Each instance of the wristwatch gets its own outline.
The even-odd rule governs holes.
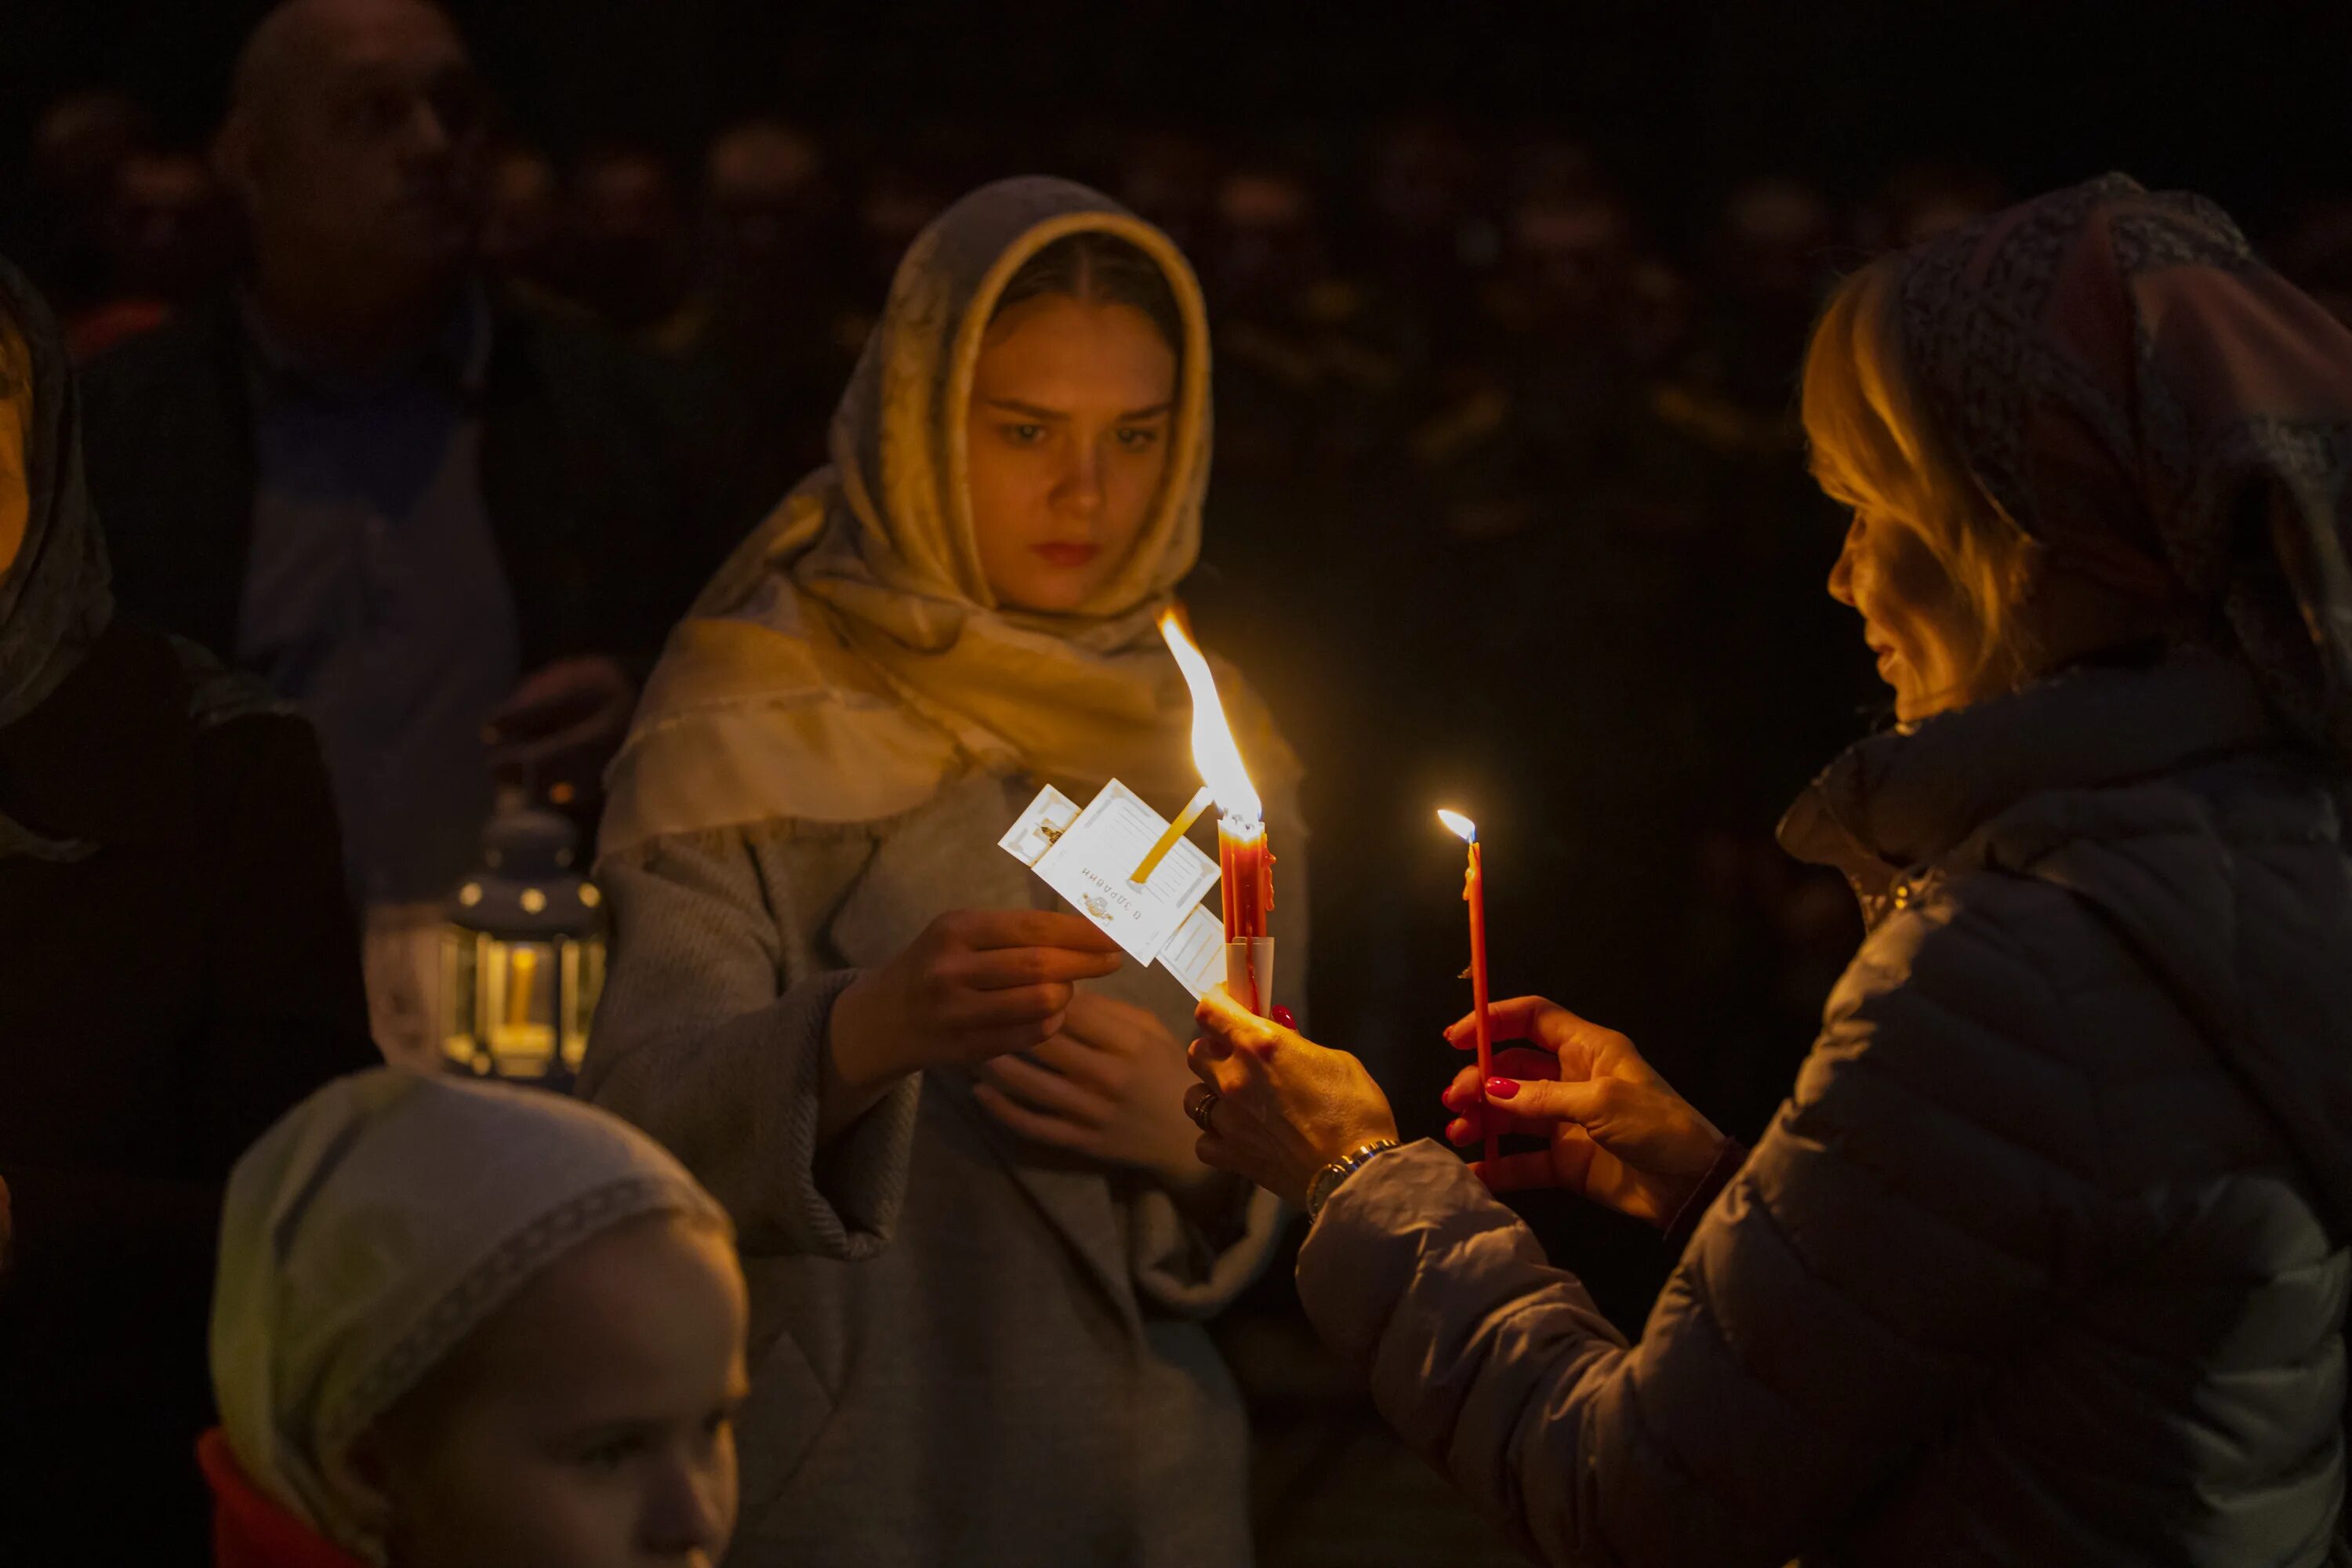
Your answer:
[[[1377,1155],[1399,1148],[1398,1139],[1382,1137],[1365,1143],[1321,1168],[1311,1179],[1307,1191],[1306,1207],[1310,1222],[1315,1219],[1330,1195],[1345,1179]]]

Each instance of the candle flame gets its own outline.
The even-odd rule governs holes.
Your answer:
[[[1175,611],[1170,610],[1161,616],[1159,625],[1190,689],[1192,703],[1192,747],[1196,767],[1224,817],[1246,823],[1261,821],[1264,810],[1232,734],[1207,660],[1188,637]]]
[[[1436,815],[1446,827],[1467,842],[1475,843],[1476,839],[1476,825],[1469,818],[1456,812],[1441,808]]]

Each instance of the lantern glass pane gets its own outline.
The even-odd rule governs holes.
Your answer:
[[[538,1077],[547,1072],[555,1056],[561,973],[560,952],[554,942],[509,942],[484,936],[481,942],[483,1019],[491,1054],[501,1077]]]
[[[453,1061],[472,1067],[478,1054],[477,935],[471,931],[446,927],[441,933],[439,1000],[442,1013],[436,1023],[445,1055]]]
[[[601,937],[593,935],[563,942],[564,999],[562,1057],[564,1067],[576,1073],[584,1058],[589,1029],[600,996],[604,976],[605,945]]]

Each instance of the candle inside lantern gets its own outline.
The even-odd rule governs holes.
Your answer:
[[[519,944],[511,949],[509,958],[509,975],[506,1026],[510,1029],[520,1030],[530,1025],[538,953],[534,948]]]
[[[1196,767],[1220,810],[1219,842],[1223,926],[1228,952],[1228,987],[1235,998],[1263,1016],[1269,1016],[1272,949],[1268,922],[1274,905],[1272,874],[1275,858],[1267,844],[1263,807],[1234,739],[1207,661],[1187,636],[1176,611],[1162,615],[1160,627],[1185,678],[1192,700],[1192,748]]]
[[[1444,826],[1463,838],[1468,847],[1464,897],[1468,908],[1475,1043],[1481,1088],[1493,1072],[1487,960],[1486,941],[1482,857],[1475,822],[1458,813],[1440,808],[1437,815]],[[1484,1156],[1488,1163],[1496,1160],[1498,1150],[1497,1135],[1490,1130],[1484,1136]]]
[[[506,1059],[509,1068],[525,1060],[535,1064],[552,1058],[555,1047],[554,1023],[539,1016],[541,952],[534,944],[520,942],[505,944],[506,968],[503,1019],[494,1023],[489,1033],[493,1055]]]

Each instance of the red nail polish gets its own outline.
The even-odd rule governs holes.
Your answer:
[[[1493,1100],[1508,1100],[1514,1098],[1520,1088],[1517,1081],[1498,1077],[1487,1079],[1485,1088],[1486,1097]]]
[[[1277,1005],[1271,1010],[1270,1019],[1284,1028],[1297,1031],[1297,1025],[1295,1014],[1286,1006]]]

